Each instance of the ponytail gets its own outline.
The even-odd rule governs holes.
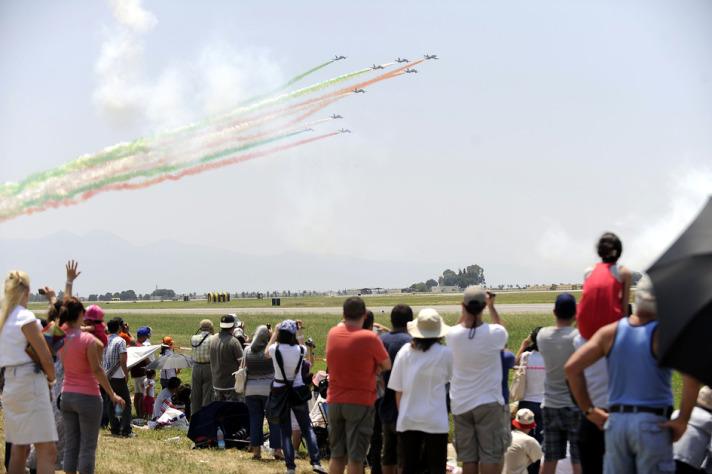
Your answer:
[[[4,282],[2,308],[0,311],[0,331],[1,331],[9,315],[23,300],[30,287],[30,280],[26,273],[18,270],[12,270],[7,276]]]

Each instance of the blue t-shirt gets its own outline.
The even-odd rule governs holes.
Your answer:
[[[501,352],[502,372],[502,392],[505,404],[509,404],[509,389],[508,385],[509,377],[509,370],[513,368],[515,365],[516,360],[515,355],[510,351],[506,350]]]
[[[412,336],[405,331],[392,331],[381,336],[381,339],[389,355],[392,365],[399,350],[406,344],[410,343]],[[395,397],[395,393],[392,389],[387,389],[381,401],[379,412],[382,423],[396,423],[398,416],[398,412]],[[390,375],[390,371],[383,371],[384,382],[387,388]]]

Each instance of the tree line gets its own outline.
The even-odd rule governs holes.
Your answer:
[[[433,279],[429,279],[425,282],[415,283],[410,286],[408,290],[414,292],[431,292],[433,287],[440,286],[455,286],[459,289],[464,289],[468,286],[473,285],[478,285],[485,286],[486,282],[483,268],[476,264],[473,264],[457,270],[457,273],[449,268],[443,271],[442,276],[438,277],[438,280]]]

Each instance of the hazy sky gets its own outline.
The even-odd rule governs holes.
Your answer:
[[[597,260],[593,247],[603,231],[617,232],[624,242],[623,264],[640,271],[647,267],[687,225],[712,192],[712,3],[708,0],[441,2],[269,2],[133,0],[51,2],[14,0],[0,3],[0,182],[17,181],[105,147],[233,109],[240,101],[265,92],[338,54],[348,56],[294,85],[294,89],[401,57],[415,60],[430,52],[441,59],[417,65],[418,72],[378,83],[323,110],[316,119],[337,113],[346,117],[317,126],[316,134],[346,127],[354,131],[273,155],[141,190],[103,193],[81,204],[18,217],[0,224],[0,238],[34,238],[65,230],[81,235],[95,229],[109,231],[137,245],[169,239],[265,256],[291,250],[385,260],[442,263],[442,268],[481,264],[490,283],[538,283],[536,277],[523,282],[524,269],[536,268],[556,282],[580,281],[583,269]]]

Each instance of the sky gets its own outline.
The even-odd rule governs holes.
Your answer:
[[[81,236],[95,230],[111,232],[136,246],[169,240],[266,256],[292,251],[377,260],[442,264],[443,269],[480,264],[491,283],[539,283],[537,273],[559,283],[580,281],[584,268],[596,262],[595,245],[602,232],[617,232],[624,244],[621,264],[642,272],[673,242],[704,205],[712,191],[712,5],[708,0],[654,1],[362,2],[267,2],[132,0],[50,2],[13,0],[0,6],[0,183],[20,182],[32,173],[53,170],[81,156],[223,114],[340,54],[345,56],[296,83],[287,92],[399,58],[422,59],[427,52],[440,58],[415,65],[418,74],[404,74],[367,86],[365,94],[349,94],[306,119],[304,123],[339,114],[345,119],[325,121],[281,144],[334,132],[342,126],[352,130],[251,160],[137,190],[104,192],[76,204],[0,221],[0,238],[40,238],[65,230]],[[375,77],[382,71],[371,71],[345,85]]]

